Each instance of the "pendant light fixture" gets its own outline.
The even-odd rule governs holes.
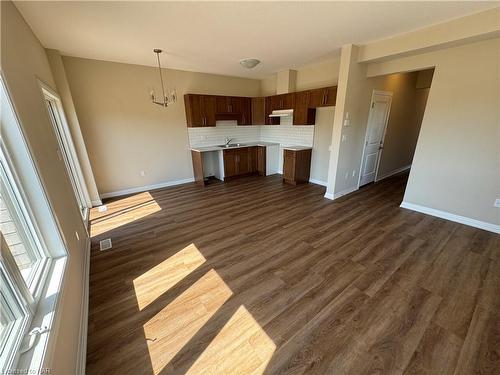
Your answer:
[[[166,90],[164,84],[161,67],[160,60],[160,55],[163,51],[160,49],[154,49],[153,51],[157,56],[158,67],[159,71],[160,79],[162,90],[162,99],[160,100],[157,99],[153,90],[150,95],[153,103],[166,107],[176,102],[177,98],[175,87],[167,96],[165,93]]]

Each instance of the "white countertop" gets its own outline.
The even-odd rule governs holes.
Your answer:
[[[247,142],[239,144],[239,146],[227,147],[221,147],[216,145],[214,146],[192,147],[191,150],[197,152],[202,152],[219,151],[227,149],[233,149],[249,147],[258,146],[264,146],[264,147],[277,145],[278,147],[280,143],[264,142],[258,141],[260,142]]]
[[[312,147],[306,146],[284,146],[283,149],[286,150],[298,151],[303,150],[307,150],[312,149]]]

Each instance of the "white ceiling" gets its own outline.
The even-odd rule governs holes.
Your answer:
[[[59,50],[62,54],[87,58],[154,66],[157,62],[152,48],[160,48],[168,52],[162,55],[162,64],[170,68],[247,77],[262,78],[283,69],[296,67],[330,58],[338,53],[341,46],[347,43],[362,44],[497,6],[498,2],[286,2],[71,2],[19,2],[15,4],[45,47]],[[263,62],[250,72],[239,65],[239,59],[255,56]]]

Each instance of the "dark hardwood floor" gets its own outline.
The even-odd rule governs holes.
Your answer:
[[[92,239],[87,374],[477,374],[500,374],[500,236],[480,230],[399,208],[406,182],[404,174],[363,188],[357,192],[333,202],[324,198],[324,188],[317,185],[284,186],[279,177],[250,177],[200,188],[192,184],[157,190],[107,202],[109,210],[101,214],[93,209],[91,225]],[[112,238],[114,248],[101,252],[97,242],[106,238]]]

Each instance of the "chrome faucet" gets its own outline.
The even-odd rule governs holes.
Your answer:
[[[228,146],[232,140],[231,138],[226,137],[225,140],[225,145]]]

